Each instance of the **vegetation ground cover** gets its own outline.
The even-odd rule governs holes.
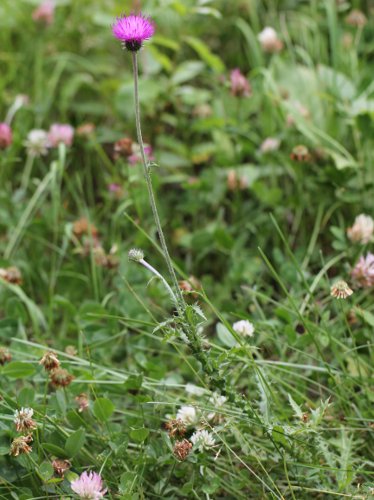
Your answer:
[[[0,14],[0,498],[24,500],[34,498],[167,498],[248,499],[371,498],[373,494],[373,378],[374,278],[373,59],[374,11],[370,2],[331,0],[233,0],[145,0],[141,2],[109,0],[1,1]],[[141,120],[149,172],[179,289],[171,282],[148,197],[135,118],[132,56],[112,35],[111,26],[118,15],[141,11],[152,18],[156,31],[137,53]]]

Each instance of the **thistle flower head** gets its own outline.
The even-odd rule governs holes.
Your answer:
[[[238,321],[233,324],[233,328],[235,332],[243,336],[253,337],[255,329],[253,324],[247,320],[242,320]]]
[[[0,123],[0,149],[5,149],[9,147],[12,143],[13,140],[12,131],[10,127],[7,123]]]
[[[17,457],[21,454],[27,454],[31,452],[33,448],[29,445],[33,440],[32,435],[30,434],[26,436],[21,436],[13,440],[10,447],[10,455]]]
[[[144,41],[150,39],[153,35],[155,31],[155,27],[153,21],[149,18],[140,13],[138,14],[131,14],[127,16],[124,15],[117,18],[115,22],[112,26],[112,33],[114,37],[121,41],[126,49],[134,52],[139,50],[142,46]]]
[[[215,446],[215,440],[212,435],[211,433],[206,430],[198,430],[192,435],[190,439],[193,444],[194,445],[201,451],[208,450]]]
[[[331,296],[332,296],[339,299],[345,299],[349,296],[353,294],[353,292],[345,281],[341,280],[333,284],[331,288]]]
[[[35,421],[32,419],[33,413],[33,408],[21,408],[21,410],[16,410],[14,414],[14,422],[17,432],[23,432],[32,430],[36,429],[37,425]]]
[[[88,473],[84,471],[79,478],[71,482],[71,489],[78,495],[80,499],[89,500],[98,500],[104,497],[107,491],[107,489],[103,487],[103,482],[100,474],[93,472]]]
[[[368,253],[365,258],[362,255],[351,272],[351,275],[360,286],[364,288],[368,288],[374,285],[374,256],[372,253]]]
[[[144,254],[142,250],[140,249],[132,248],[128,253],[128,259],[137,262],[139,262],[144,259]]]

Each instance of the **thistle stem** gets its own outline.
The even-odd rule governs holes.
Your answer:
[[[185,308],[185,302],[178,284],[177,278],[171,260],[163,232],[157,207],[147,160],[144,149],[144,145],[142,135],[140,117],[140,110],[138,84],[138,67],[137,52],[133,50],[132,56],[134,75],[134,91],[135,113],[137,136],[142,160],[143,170],[147,186],[149,198],[161,245],[172,283],[176,293],[178,314],[183,315]]]

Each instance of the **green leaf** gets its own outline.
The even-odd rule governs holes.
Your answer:
[[[221,73],[225,71],[225,66],[221,59],[216,55],[211,52],[209,48],[204,42],[197,38],[189,36],[185,38],[186,42],[196,51],[199,56],[212,70],[216,72]]]
[[[80,451],[84,444],[85,440],[85,430],[83,429],[79,429],[70,436],[67,440],[65,444],[65,449],[69,457],[73,457]]]
[[[32,388],[26,387],[24,387],[20,392],[18,396],[18,402],[19,406],[23,407],[32,406],[35,396],[35,392]]]
[[[235,339],[232,334],[227,328],[226,326],[221,323],[217,323],[216,328],[217,335],[219,339],[225,346],[229,347],[233,347],[239,344],[237,342]]]
[[[369,325],[369,326],[374,327],[374,315],[370,312],[359,308],[355,308],[354,310],[358,317],[360,317],[363,321]]]
[[[172,84],[178,85],[187,81],[191,80],[203,71],[205,65],[200,61],[185,61],[177,67],[172,78]]]
[[[130,433],[130,435],[131,439],[135,441],[140,443],[145,441],[149,434],[149,430],[145,428],[140,428],[138,429],[133,429]]]
[[[58,446],[51,443],[42,443],[41,445],[43,449],[52,454],[55,455],[60,458],[66,458],[69,456],[66,451],[62,448]]]
[[[33,365],[27,363],[15,361],[4,366],[2,370],[2,374],[7,376],[11,378],[17,379],[29,377],[33,375],[36,371]]]
[[[42,480],[46,482],[47,481],[53,476],[54,472],[54,470],[50,462],[44,461],[39,467],[38,472],[39,476],[43,479]]]
[[[94,403],[93,408],[93,412],[97,419],[103,422],[107,421],[110,418],[114,411],[115,407],[114,405],[109,399],[105,398],[98,398]]]

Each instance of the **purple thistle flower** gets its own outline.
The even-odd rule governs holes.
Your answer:
[[[123,43],[125,48],[131,51],[138,51],[141,47],[144,41],[150,39],[153,35],[155,31],[155,27],[153,22],[150,18],[145,16],[141,14],[131,14],[127,16],[118,17],[112,27],[112,34]]]
[[[103,488],[103,483],[100,474],[93,472],[88,473],[84,471],[79,478],[71,482],[71,487],[74,492],[78,495],[80,499],[89,500],[100,500],[106,494],[107,490]]]

